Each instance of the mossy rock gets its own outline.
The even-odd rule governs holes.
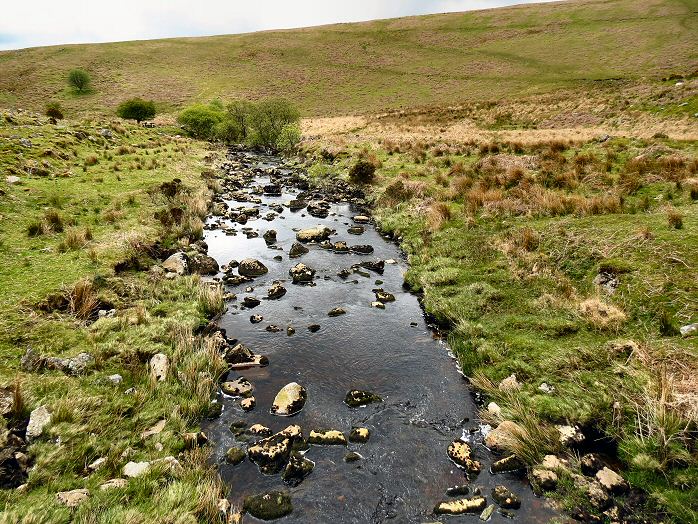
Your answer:
[[[287,493],[278,491],[272,491],[261,494],[249,496],[244,499],[243,506],[243,510],[256,518],[263,520],[274,520],[285,516],[291,513],[293,508],[290,496]]]
[[[246,455],[245,451],[240,448],[236,447],[230,447],[226,453],[225,457],[228,464],[236,465],[240,463],[244,460]]]
[[[378,402],[383,402],[381,397],[370,392],[359,390],[350,390],[346,395],[345,399],[345,403],[351,407],[359,407]]]

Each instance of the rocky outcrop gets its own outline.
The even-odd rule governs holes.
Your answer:
[[[291,416],[301,411],[305,404],[307,397],[307,393],[305,388],[296,382],[292,382],[283,387],[277,394],[273,402],[270,413],[281,416]]]

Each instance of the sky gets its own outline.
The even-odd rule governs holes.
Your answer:
[[[350,22],[422,14],[471,10],[534,2],[539,0],[380,0],[256,0],[250,1],[228,0],[3,0],[0,4],[0,49],[15,49],[45,45],[149,39],[182,36],[196,36],[239,33],[270,29],[302,27],[339,22]]]

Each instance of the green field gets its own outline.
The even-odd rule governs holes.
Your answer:
[[[687,75],[698,69],[698,51],[695,45],[698,23],[694,2],[683,0],[584,0],[479,11],[240,35],[127,42],[92,45],[68,45],[0,52],[0,104],[41,110],[48,99],[58,99],[74,114],[111,113],[121,100],[135,95],[153,99],[166,112],[192,100],[251,98],[282,95],[293,99],[307,116],[374,112],[380,109],[517,97],[564,88],[589,87],[609,78],[641,82],[675,74]],[[77,98],[67,89],[65,78],[70,68],[85,67],[94,77],[94,93]]]

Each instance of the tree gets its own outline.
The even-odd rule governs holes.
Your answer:
[[[239,132],[237,141],[242,142],[247,141],[249,130],[251,119],[254,109],[254,105],[250,102],[243,100],[236,100],[227,106],[228,119],[234,123],[234,126]]]
[[[46,108],[45,113],[47,117],[53,118],[57,120],[63,119],[64,117],[63,111],[61,105],[57,102],[50,102],[46,104]]]
[[[214,137],[216,125],[224,120],[225,113],[215,106],[198,104],[188,107],[179,114],[178,118],[178,122],[189,135],[195,138],[204,139],[210,139]]]
[[[118,107],[116,112],[119,117],[126,119],[135,120],[139,123],[144,120],[152,119],[156,115],[156,110],[154,102],[144,100],[140,98],[135,98],[122,102]]]
[[[300,119],[300,113],[290,102],[284,99],[270,99],[259,102],[255,107],[251,115],[251,126],[254,131],[254,135],[251,140],[254,144],[266,147],[277,147],[279,139],[285,127],[292,124],[297,124]]]
[[[88,88],[91,82],[90,76],[88,72],[82,69],[74,69],[69,72],[68,81],[69,85],[73,87],[80,93],[85,92]]]

